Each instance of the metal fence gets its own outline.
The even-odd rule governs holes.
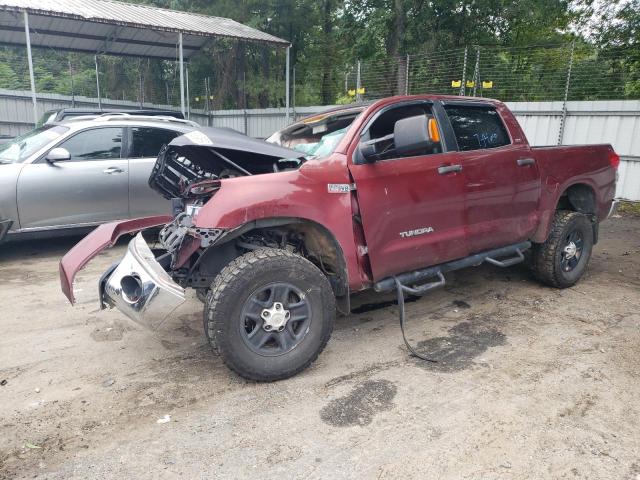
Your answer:
[[[603,50],[586,45],[573,43],[566,45],[536,46],[519,47],[471,46],[458,49],[357,63],[345,77],[347,99],[354,98],[377,98],[401,94],[431,93],[490,97],[505,101],[594,100],[625,99],[640,99],[640,49],[631,47],[620,47]]]
[[[293,107],[350,103],[359,99],[371,99],[400,94],[430,93],[481,96],[513,101],[640,99],[640,49],[636,47],[620,47],[600,49],[581,43],[519,47],[471,46],[443,51],[426,52],[394,58],[381,58],[347,64],[310,67],[302,63],[292,65],[291,101]],[[36,89],[37,93],[50,93],[97,98],[106,103],[125,100],[132,103],[180,106],[178,61],[73,53],[41,48],[33,50]],[[256,46],[230,46],[223,43],[214,43],[206,50],[194,56],[186,67],[187,107],[192,110],[212,111],[228,108],[277,108],[285,105],[285,58],[282,53]],[[0,47],[0,89],[29,90],[29,79],[25,48]]]

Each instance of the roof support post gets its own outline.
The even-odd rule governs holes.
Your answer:
[[[181,107],[181,111],[183,115],[186,119],[185,110],[185,85],[184,76],[183,53],[183,36],[181,31],[178,35],[179,45],[179,57],[180,79],[180,85]]]
[[[99,110],[102,110],[101,96],[100,89],[99,75],[98,60],[97,54],[95,55],[94,56],[95,67],[96,79],[96,84],[97,92],[98,106]]]
[[[190,103],[189,82],[189,75],[188,64],[187,62],[186,71],[186,102],[187,114],[187,118],[190,119],[190,114],[191,112],[190,107]]]
[[[291,46],[289,45],[286,49],[286,65],[285,82],[285,86],[286,92],[285,93],[286,115],[286,123],[289,124],[290,122],[290,52]]]
[[[24,24],[26,40],[27,51],[29,72],[30,78],[30,82],[32,97],[33,108],[34,126],[37,125],[38,120],[37,105],[33,64],[32,57],[28,15],[27,11],[25,9],[24,13]]]

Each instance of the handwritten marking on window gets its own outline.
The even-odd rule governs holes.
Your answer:
[[[475,137],[479,144],[480,148],[486,148],[497,143],[498,138],[498,134],[494,133],[490,134],[485,132],[477,133],[472,135]]]

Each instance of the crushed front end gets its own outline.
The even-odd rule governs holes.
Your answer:
[[[200,292],[207,290],[218,271],[238,254],[232,244],[214,250],[209,248],[223,241],[234,229],[196,227],[196,219],[200,210],[215,196],[225,179],[270,173],[299,168],[303,160],[295,157],[298,153],[226,130],[216,129],[203,129],[179,136],[161,150],[149,179],[149,186],[171,202],[173,207],[173,215],[120,221],[100,226],[81,241],[61,260],[60,267],[62,289],[69,300],[74,304],[73,281],[76,273],[90,260],[103,250],[114,245],[119,237],[126,234],[136,234],[128,246],[125,256],[102,275],[98,286],[101,308],[115,307],[134,321],[153,330],[157,329],[169,315],[185,301],[185,287],[191,287]],[[162,227],[156,241],[150,246],[141,234],[145,229]]]

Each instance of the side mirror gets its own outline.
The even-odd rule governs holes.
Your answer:
[[[439,133],[435,119],[426,115],[417,115],[419,116],[410,117],[399,120],[395,123],[394,130],[394,144],[396,153],[403,155],[431,148],[440,141]]]
[[[53,149],[46,155],[45,159],[48,163],[53,164],[59,161],[66,161],[71,159],[70,154],[66,148],[58,147]]]
[[[374,163],[376,154],[376,144],[371,142],[360,142],[358,150],[360,155],[364,163]]]

